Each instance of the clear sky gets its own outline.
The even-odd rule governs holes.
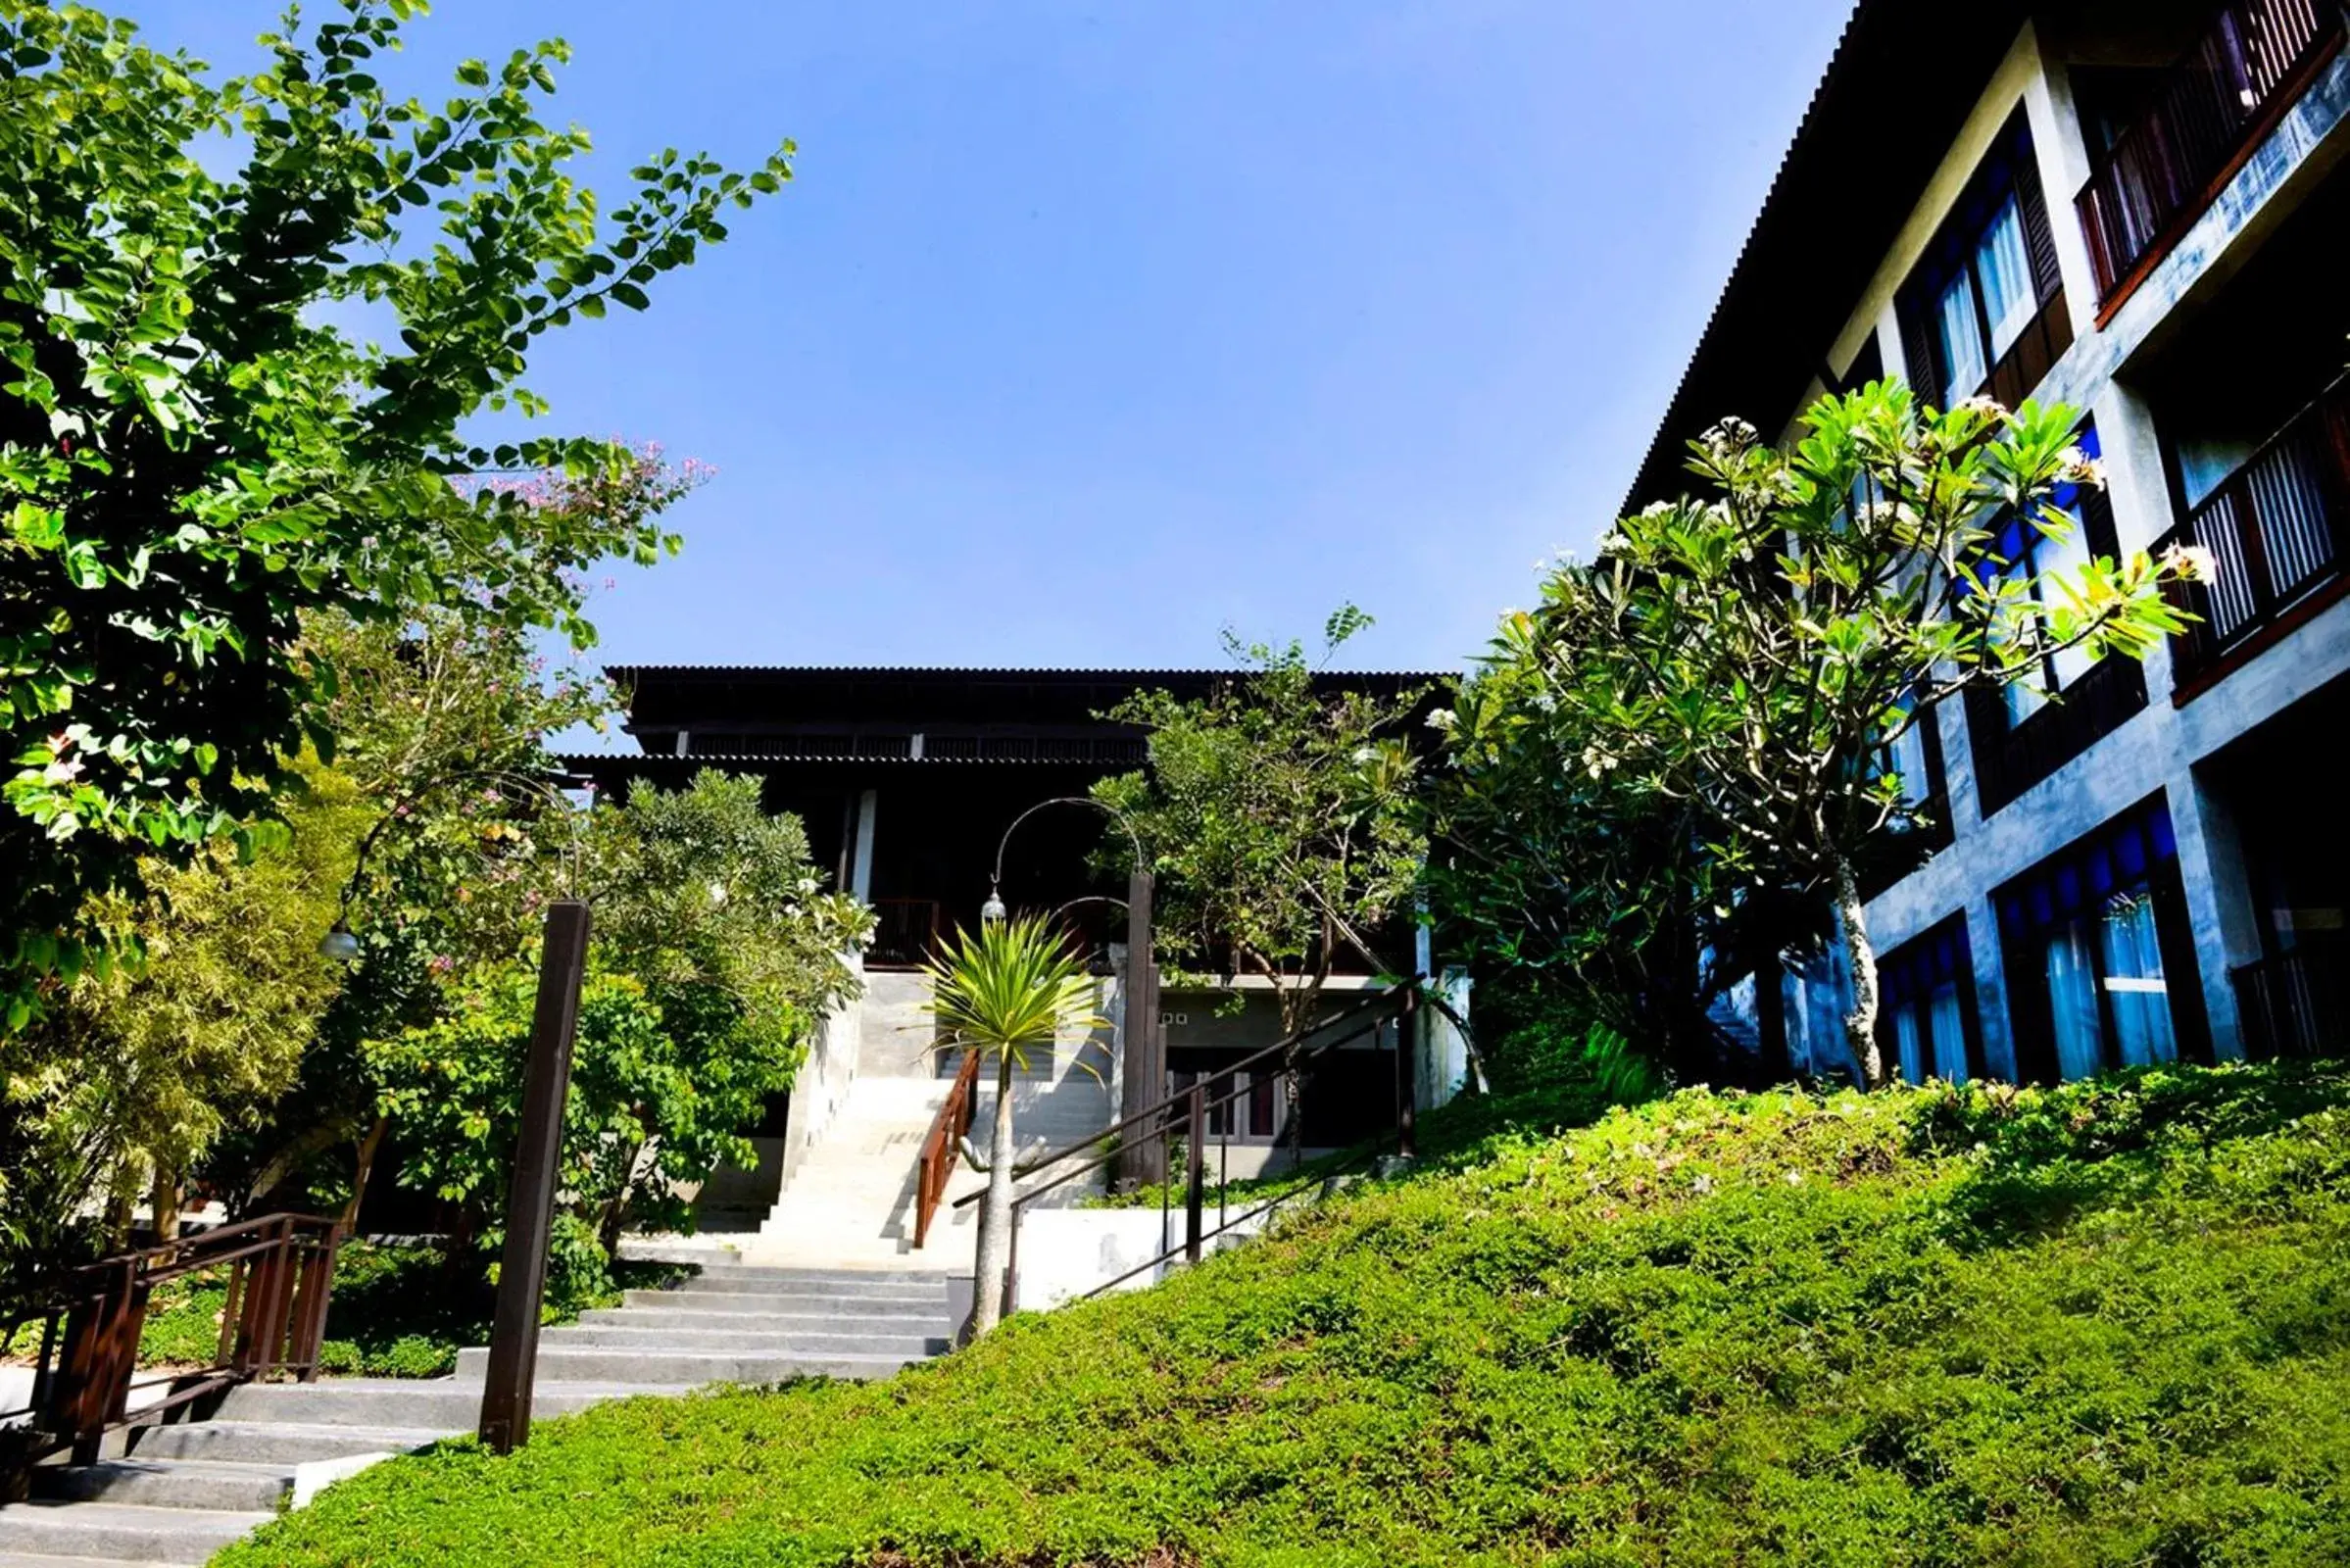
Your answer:
[[[686,553],[599,596],[605,657],[620,662],[1216,665],[1223,626],[1252,637],[1311,636],[1342,599],[1379,616],[1346,662],[1451,669],[1477,653],[1501,609],[1531,600],[1538,557],[1591,544],[1620,500],[1840,28],[1849,0],[439,0],[387,80],[440,89],[456,60],[561,34],[576,51],[551,111],[590,129],[599,149],[584,176],[616,197],[626,167],[669,143],[750,165],[786,134],[799,142],[798,178],[781,198],[731,219],[732,239],[660,281],[651,313],[576,324],[540,352],[529,382],[556,404],[552,427],[654,439],[717,466],[717,479],[672,514]],[[277,8],[251,0],[111,0],[161,41],[239,69]]]

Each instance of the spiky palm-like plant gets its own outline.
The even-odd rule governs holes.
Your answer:
[[[924,966],[934,992],[926,1007],[942,1025],[939,1049],[967,1049],[995,1058],[997,1089],[990,1145],[988,1185],[981,1208],[975,1273],[975,1334],[990,1331],[1002,1316],[1010,1226],[1014,1154],[1011,1087],[1014,1068],[1024,1067],[1031,1049],[1050,1049],[1060,1031],[1102,1027],[1094,1010],[1094,986],[1083,959],[1060,931],[1041,916],[1026,915],[1009,920],[984,923],[975,931],[957,934]]]

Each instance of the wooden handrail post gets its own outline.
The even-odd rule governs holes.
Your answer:
[[[1404,993],[1396,1015],[1395,1079],[1397,1155],[1405,1160],[1416,1157],[1416,1102],[1414,1032],[1418,1019],[1419,990],[1415,987]]]
[[[1193,1083],[1187,1097],[1186,1263],[1199,1263],[1202,1254],[1204,1178],[1205,1087],[1205,1080]]]
[[[478,1431],[481,1442],[502,1454],[527,1443],[536,1353],[562,1146],[563,1123],[590,926],[586,904],[567,900],[549,906],[519,1131]]]

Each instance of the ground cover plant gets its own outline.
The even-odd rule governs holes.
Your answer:
[[[1412,1177],[1359,1188],[1159,1289],[1009,1321],[985,1343],[889,1382],[636,1400],[543,1425],[526,1450],[502,1460],[465,1443],[376,1467],[219,1558],[223,1565],[493,1562],[829,1565],[1228,1564],[2313,1564],[2344,1561],[2350,1497],[2350,1069],[2159,1069],[2044,1092],[1994,1087],[1734,1098],[1689,1091],[1566,1133],[1497,1127]]]

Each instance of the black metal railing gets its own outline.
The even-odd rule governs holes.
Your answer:
[[[2247,1054],[2256,1058],[2330,1056],[2350,1054],[2350,1008],[2346,1008],[2341,965],[2350,956],[2343,943],[2336,941],[2304,945],[2231,971]]]
[[[2174,67],[2156,99],[2095,162],[2091,176],[2076,200],[2102,306],[2112,309],[2216,197],[2216,185],[2240,166],[2240,158],[2307,82],[2317,66],[2342,41],[2344,17],[2337,0],[2238,0],[2223,6],[2197,44]]]
[[[1966,698],[1981,810],[1986,815],[1999,810],[2075,759],[2147,706],[2147,692],[2142,665],[2125,655],[2106,657],[2035,711],[2011,726],[2002,691],[1986,687],[1971,687]]]
[[[874,937],[864,956],[868,969],[916,969],[935,955],[945,930],[944,908],[940,901],[921,899],[877,899],[872,902],[876,919]]]
[[[1026,1208],[1093,1173],[1112,1168],[1138,1149],[1157,1141],[1182,1150],[1184,1204],[1180,1240],[1176,1235],[1172,1210],[1174,1182],[1161,1187],[1162,1248],[1158,1253],[1083,1293],[1092,1297],[1172,1263],[1198,1263],[1212,1241],[1316,1190],[1311,1187],[1287,1191],[1237,1214],[1224,1202],[1230,1180],[1218,1174],[1216,1215],[1206,1214],[1207,1153],[1214,1112],[1252,1094],[1251,1074],[1297,1071],[1351,1042],[1395,1026],[1395,1117],[1393,1130],[1353,1151],[1361,1158],[1388,1148],[1406,1157],[1415,1152],[1412,1020],[1422,1003],[1423,981],[1414,977],[1226,1066],[1202,1073],[1194,1083],[1079,1143],[1047,1153],[1016,1172],[1024,1187],[1013,1198],[1005,1275],[999,1287],[1006,1315],[1016,1303],[1020,1226]],[[984,1191],[956,1200],[957,1209],[983,1200]],[[1229,1136],[1218,1141],[1224,1154],[1229,1154]]]
[[[2319,588],[2341,576],[2350,533],[2350,377],[2344,377],[2294,418],[2152,548],[2158,558],[2179,547],[2208,553],[2203,575],[2196,581],[2174,581],[2168,590],[2174,605],[2196,617],[2172,643],[2175,686],[2190,682]]]

